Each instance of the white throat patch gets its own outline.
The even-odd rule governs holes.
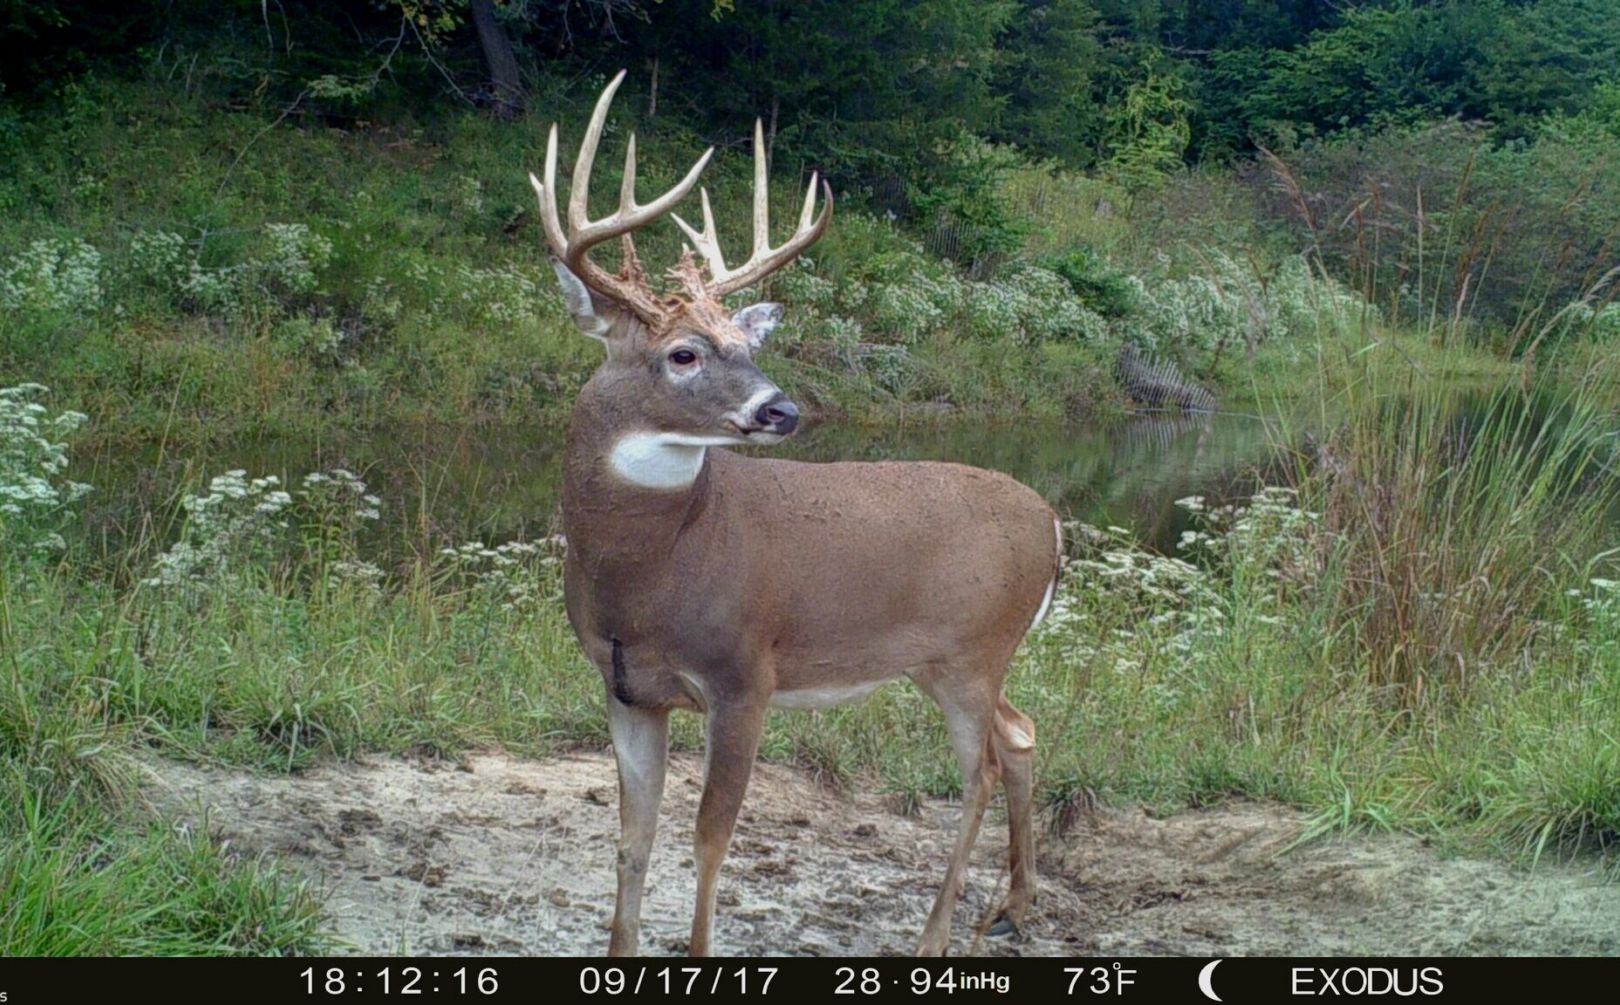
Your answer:
[[[693,483],[701,469],[709,446],[729,445],[743,442],[740,438],[720,436],[695,436],[678,433],[632,433],[622,437],[614,444],[609,457],[610,466],[617,476],[638,487],[667,490],[687,487]]]

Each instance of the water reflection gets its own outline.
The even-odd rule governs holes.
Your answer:
[[[105,540],[111,554],[120,540],[149,527],[166,537],[180,491],[226,469],[243,468],[253,475],[276,474],[289,482],[312,470],[341,466],[360,473],[385,502],[385,516],[373,542],[387,552],[477,538],[494,541],[541,535],[552,530],[560,475],[561,435],[504,430],[420,430],[380,433],[342,441],[256,440],[212,448],[205,456],[165,454],[156,447],[92,456],[79,463],[74,476],[97,486],[87,513],[91,533]],[[927,428],[813,427],[775,450],[779,455],[807,459],[945,459],[1005,471],[1041,492],[1062,514],[1096,524],[1128,526],[1155,546],[1172,546],[1187,516],[1173,502],[1189,494],[1224,496],[1269,455],[1271,439],[1263,422],[1242,415],[1140,415],[1107,426],[1046,424],[1002,425],[962,422]]]

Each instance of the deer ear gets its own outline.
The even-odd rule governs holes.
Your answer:
[[[773,302],[763,302],[744,307],[735,313],[732,318],[733,323],[740,329],[747,339],[751,349],[758,350],[772,331],[780,325],[783,312],[781,305]]]
[[[551,257],[550,262],[558,277],[568,311],[582,333],[605,343],[617,309],[610,301],[597,295],[557,257]]]

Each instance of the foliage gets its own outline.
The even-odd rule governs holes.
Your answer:
[[[1133,192],[1156,185],[1181,164],[1190,140],[1189,116],[1192,106],[1182,95],[1182,85],[1176,78],[1150,74],[1127,89],[1122,102],[1109,113],[1113,154],[1104,165],[1105,171],[1127,190]]]
[[[1062,277],[1081,301],[1090,309],[1106,318],[1118,318],[1128,316],[1139,307],[1138,287],[1124,271],[1113,267],[1091,247],[1083,245],[1064,255],[1048,257],[1042,264]]]
[[[996,43],[1000,56],[991,85],[995,93],[1005,96],[1005,103],[987,133],[998,142],[1013,144],[1035,157],[1054,158],[1072,166],[1089,166],[1097,157],[1104,133],[1102,106],[1097,94],[1098,65],[1104,57],[1099,14],[1089,0],[1020,0],[1018,11],[1006,22]]]

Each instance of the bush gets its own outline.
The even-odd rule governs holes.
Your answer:
[[[1063,278],[1084,306],[1104,318],[1120,318],[1134,313],[1140,306],[1139,288],[1127,273],[1113,267],[1090,246],[1081,246],[1063,255],[1042,257],[1040,264]]]

